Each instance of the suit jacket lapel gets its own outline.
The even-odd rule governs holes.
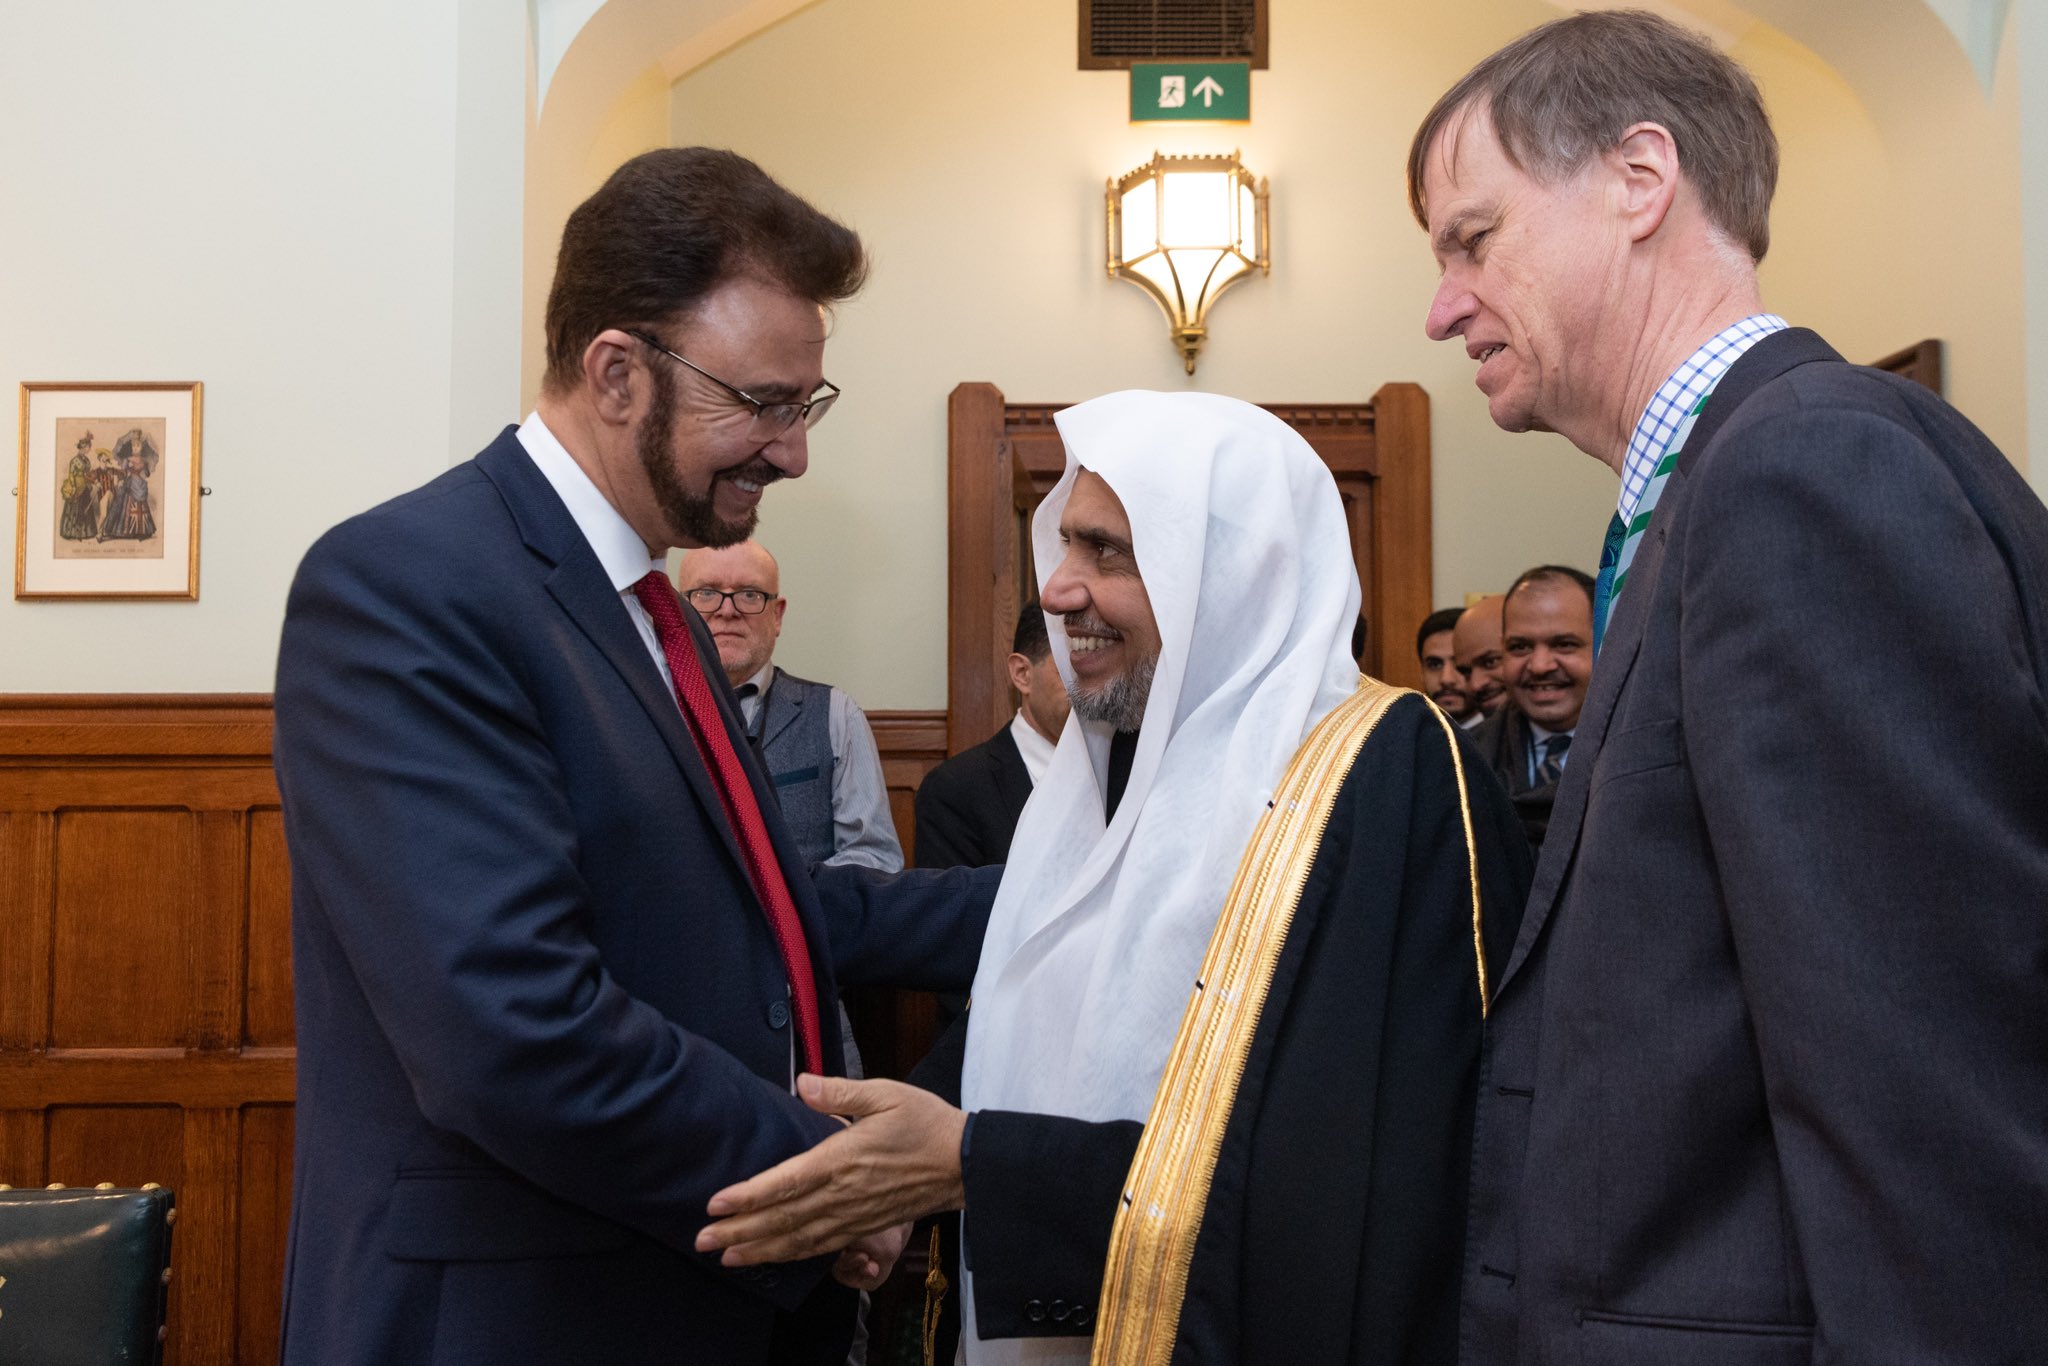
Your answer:
[[[1015,742],[1014,737],[1006,726],[1000,734],[1001,742],[990,756],[990,761],[995,770],[996,789],[1008,813],[1020,812],[1030,796],[1033,786],[1029,771]]]
[[[1556,800],[1516,944],[1497,990],[1504,990],[1533,949],[1569,877],[1575,859],[1593,768],[1617,703],[1639,652],[1660,570],[1669,526],[1681,503],[1685,477],[1710,448],[1720,429],[1757,389],[1795,367],[1813,362],[1842,362],[1842,357],[1810,330],[1794,328],[1772,334],[1755,343],[1722,377],[1690,434],[1629,577],[1628,589],[1619,600],[1594,671],[1589,693]]]
[[[743,876],[745,865],[716,789],[673,693],[664,683],[638,631],[591,547],[545,478],[509,429],[478,457],[479,468],[499,488],[528,547],[554,566],[545,583],[550,593],[625,682],[656,727],[704,813],[707,824],[716,830]],[[703,642],[697,642],[700,662],[706,654]],[[708,668],[718,667],[714,652]]]
[[[1627,591],[1620,597],[1593,670],[1590,686],[1556,796],[1529,898],[1511,956],[1495,991],[1505,990],[1531,952],[1565,884],[1576,855],[1592,772],[1619,698],[1639,652],[1664,553],[1665,531],[1653,518],[1651,528],[1631,570]],[[1671,508],[1680,497],[1683,475],[1675,470],[1660,500],[1661,508]]]

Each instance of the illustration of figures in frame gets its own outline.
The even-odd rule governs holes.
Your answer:
[[[16,494],[16,598],[198,598],[201,410],[202,386],[198,383],[145,381],[129,383],[22,383],[19,482]]]
[[[56,489],[57,536],[52,552],[57,559],[128,558],[162,558],[165,550],[155,511],[163,506],[161,469],[165,424],[161,417],[61,418],[56,421],[55,455],[66,462]]]

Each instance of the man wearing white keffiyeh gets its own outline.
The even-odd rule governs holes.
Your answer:
[[[1347,648],[1359,597],[1344,512],[1330,474],[1296,433],[1259,408],[1211,395],[1123,393],[1060,413],[1068,470],[1034,517],[1034,549],[1056,657],[1076,712],[1020,821],[975,984],[957,1111],[888,1083],[805,1086],[807,1100],[859,1122],[809,1155],[713,1198],[715,1224],[698,1246],[746,1261],[802,1255],[932,1207],[966,1207],[965,1354],[969,1363],[1027,1361],[1451,1361],[1469,1111],[1489,948],[1509,942],[1527,871],[1511,810],[1490,776],[1422,697],[1358,676]],[[920,1149],[944,1176],[891,1165],[900,1146]]]

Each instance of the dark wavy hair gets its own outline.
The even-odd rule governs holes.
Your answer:
[[[781,186],[751,161],[728,150],[689,147],[654,150],[629,160],[571,214],[565,226],[546,310],[547,368],[543,387],[558,394],[576,386],[584,353],[593,338],[609,327],[660,325],[680,318],[724,281],[754,272],[802,298],[824,306],[853,296],[866,280],[867,258],[858,235]]]

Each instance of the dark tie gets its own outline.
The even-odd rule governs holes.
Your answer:
[[[713,777],[728,822],[743,853],[750,880],[761,903],[786,967],[805,1071],[823,1073],[816,985],[799,915],[771,843],[759,805],[723,721],[683,617],[679,598],[664,574],[654,570],[635,585],[634,592],[649,614],[671,673],[682,712],[692,732],[700,756]]]
[[[1571,734],[1557,734],[1550,737],[1545,745],[1543,760],[1539,772],[1539,779],[1542,784],[1555,784],[1561,779],[1564,757],[1570,746],[1572,739]]]

